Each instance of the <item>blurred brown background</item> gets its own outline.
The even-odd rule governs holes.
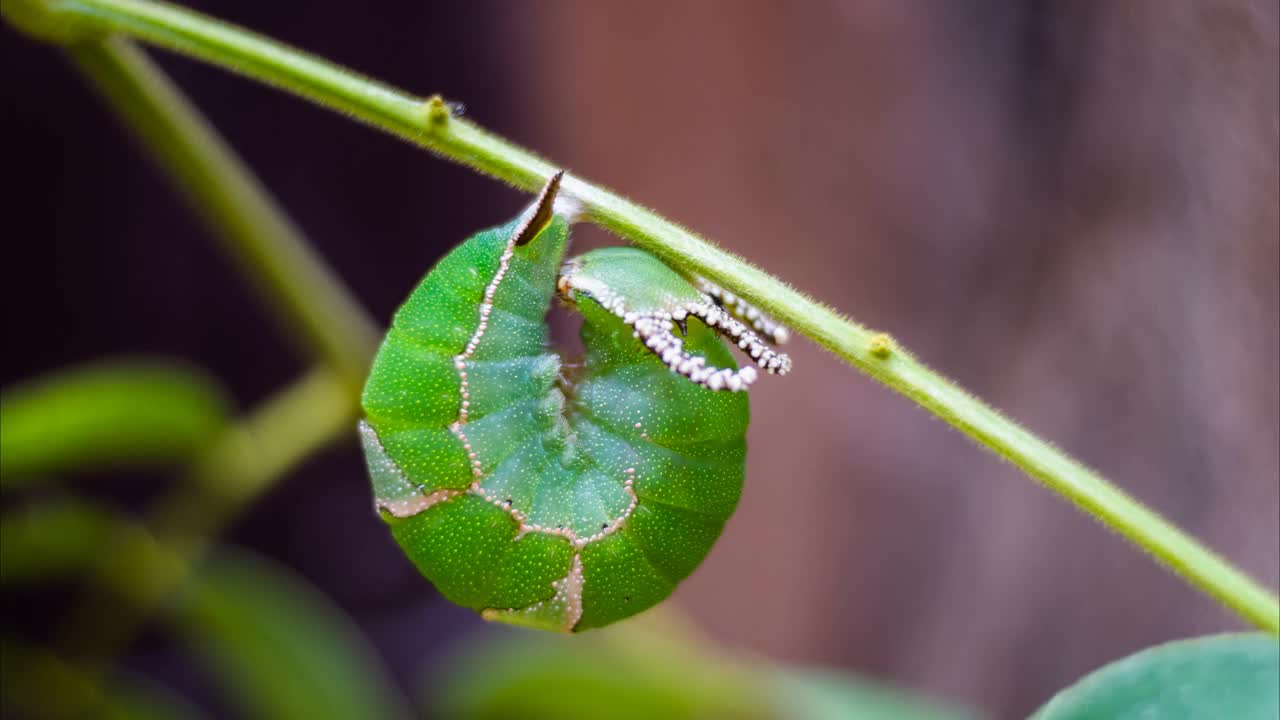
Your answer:
[[[897,2],[521,2],[373,4],[353,21],[336,5],[225,2],[193,4],[417,92],[439,91],[463,102],[474,119],[694,229],[871,326],[889,331],[929,363],[1085,461],[1274,587],[1280,582],[1280,186],[1278,4],[1229,0]],[[1012,718],[1095,666],[1161,640],[1241,627],[1232,617],[1074,510],[919,410],[802,341],[794,345],[795,373],[756,388],[747,491],[719,546],[675,597],[713,637],[751,654],[852,668]],[[0,276],[12,346],[3,361],[3,383],[105,353],[159,352],[191,358],[228,381],[246,407],[302,368],[191,219],[55,54],[5,32],[5,73],[6,257]],[[183,60],[163,60],[383,322],[422,272],[465,234],[512,214],[520,196],[330,114]],[[306,465],[236,526],[232,539],[280,557],[323,587],[363,624],[400,678],[415,677],[432,648],[482,621],[443,602],[416,577],[369,512],[363,470],[353,442]],[[148,638],[129,661],[194,690],[162,639]],[[24,632],[37,634],[58,603],[18,597]],[[102,490],[126,505],[148,495],[156,483],[131,477]],[[614,240],[586,230],[577,247]]]

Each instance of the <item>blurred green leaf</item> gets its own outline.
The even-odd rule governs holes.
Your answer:
[[[433,716],[471,720],[494,720],[517,717],[538,720],[684,718],[782,718],[788,720],[821,720],[854,718],[924,720],[971,717],[961,712],[948,712],[928,702],[867,680],[832,671],[790,669],[767,663],[748,662],[714,650],[706,643],[696,642],[689,629],[681,627],[670,609],[650,612],[613,627],[569,638],[512,631],[474,643],[472,647],[451,657],[429,680],[427,705]]]
[[[668,612],[651,611],[619,625],[570,637],[510,629],[488,634],[453,654],[428,677],[426,704],[432,717],[478,720],[521,718],[529,720],[613,720],[749,718],[768,718],[767,696],[757,691],[745,666],[725,659],[712,660],[704,656],[696,645],[683,641]]]
[[[398,694],[366,639],[339,608],[291,571],[259,557],[222,550],[213,555],[178,600],[175,618],[177,631],[185,636],[247,716],[277,720],[327,718],[401,718],[410,716],[404,698]]]
[[[773,672],[777,690],[776,704],[779,717],[795,720],[947,720],[975,717],[970,713],[954,709],[946,709],[927,700],[904,691],[846,673],[818,668],[794,668],[779,666]]]
[[[221,392],[205,375],[180,365],[150,360],[106,362],[80,368],[58,371],[4,390],[0,397],[0,487],[6,490],[53,475],[84,468],[112,465],[166,462],[189,457],[214,438],[227,419],[227,407]]]
[[[1234,720],[1273,720],[1280,717],[1280,641],[1274,636],[1259,633],[1209,636],[1159,645],[1105,666],[1059,693],[1034,716],[1037,720],[1064,720],[1080,718],[1230,718]]]
[[[106,720],[173,720],[205,717],[197,709],[169,690],[132,673],[114,673],[102,682],[92,679],[81,670],[45,649],[24,644],[12,638],[5,638],[0,644],[0,707],[5,711],[31,717],[85,717]]]
[[[108,510],[82,500],[62,498],[37,502],[5,513],[0,520],[0,583],[39,581],[63,577],[84,571],[100,560],[119,527],[119,520]]]

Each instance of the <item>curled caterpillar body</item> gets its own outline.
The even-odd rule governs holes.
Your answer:
[[[365,386],[360,431],[372,480],[375,506],[406,554],[449,600],[476,610],[488,619],[565,632],[607,625],[660,602],[703,560],[736,505],[743,480],[748,404],[742,389],[757,377],[755,368],[738,368],[720,333],[752,355],[757,337],[683,279],[643,252],[643,260],[596,251],[576,261],[581,276],[561,276],[570,223],[555,203],[554,180],[535,203],[509,223],[475,235],[451,252],[427,275],[396,315]],[[575,298],[573,307],[583,316],[584,359],[570,370],[549,347],[546,314],[555,293]],[[757,359],[767,369],[784,372],[790,363],[761,346]]]

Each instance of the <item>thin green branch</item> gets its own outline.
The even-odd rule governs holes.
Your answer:
[[[244,273],[254,281],[265,301],[277,311],[281,326],[292,334],[299,334],[312,353],[342,374],[353,389],[361,386],[380,333],[361,308],[319,258],[249,170],[155,65],[130,43],[118,37],[71,44],[68,49],[76,65],[112,105],[211,228]]]
[[[699,274],[736,291],[855,367],[915,401],[1090,514],[1259,627],[1280,633],[1280,600],[1266,588],[1095,473],[1006,418],[923,365],[886,336],[873,333],[685,229],[605,189],[569,175],[562,183],[562,195],[578,199],[584,215],[684,270]],[[426,149],[527,190],[535,190],[557,169],[550,163],[451,114],[442,99],[414,97],[248,31],[172,6],[141,0],[49,0],[42,7],[44,25],[24,19],[30,25],[61,27],[64,36],[96,31],[119,31],[280,87],[402,137]],[[28,12],[36,0],[23,0]]]

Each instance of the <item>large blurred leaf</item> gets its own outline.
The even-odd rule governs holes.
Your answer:
[[[945,709],[925,699],[885,685],[837,671],[812,668],[792,668],[780,667],[773,672],[778,688],[775,704],[779,709],[779,717],[789,720],[955,720],[973,717],[969,712],[952,709]]]
[[[697,640],[677,620],[670,608],[644,614],[616,626],[578,636],[563,637],[507,631],[492,635],[437,667],[431,677],[426,703],[433,716],[471,720],[522,718],[533,720],[641,719],[654,718],[829,720],[853,718],[933,719],[965,717],[873,682],[837,672],[780,668],[775,664],[734,659]]]
[[[6,637],[0,644],[0,705],[7,718],[10,711],[25,717],[83,717],[104,720],[172,720],[201,718],[203,714],[169,690],[133,674],[113,673],[104,679],[92,678],[47,650],[27,645]]]
[[[1058,694],[1034,716],[1038,720],[1064,720],[1080,718],[1157,718],[1172,720],[1183,718],[1229,718],[1233,720],[1274,720],[1280,717],[1280,640],[1273,636],[1261,634],[1234,634],[1212,636],[1168,643],[1148,649],[1103,667]]]
[[[223,550],[211,558],[179,599],[176,609],[177,630],[187,638],[247,716],[278,720],[328,718],[408,718],[405,700],[394,690],[381,662],[353,623],[323,595],[285,568],[256,557]]]
[[[83,501],[64,498],[37,502],[6,513],[0,519],[0,583],[29,582],[61,577],[87,570],[101,558],[118,529],[118,520],[110,511]]]
[[[185,367],[155,361],[118,361],[59,371],[0,392],[0,487],[6,489],[44,477],[79,469],[108,465],[166,462],[188,457],[212,439],[227,419],[226,405],[219,390],[203,375]]]

